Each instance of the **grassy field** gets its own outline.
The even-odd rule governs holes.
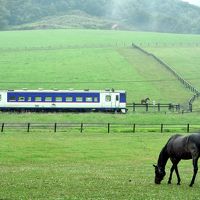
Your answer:
[[[196,87],[196,88],[200,90],[200,84],[199,75],[200,75],[199,68],[200,57],[198,56],[200,52],[200,47],[194,47],[196,46],[185,48],[187,47],[178,47],[174,46],[176,47],[164,48],[151,48],[147,49],[151,52],[152,52],[171,66],[173,66],[176,71],[186,80]]]
[[[69,122],[82,123],[80,122],[87,123],[93,123],[97,122],[104,123],[127,123],[134,124],[132,123],[143,124],[162,124],[160,123],[169,124],[186,124],[190,123],[198,126],[200,119],[199,113],[196,112],[192,113],[187,113],[183,114],[167,112],[168,113],[162,112],[161,113],[155,112],[134,112],[130,112],[126,114],[120,114],[98,113],[45,113],[47,114],[41,113],[4,113],[0,113],[0,122],[4,122],[7,123],[11,122],[24,123],[29,123],[27,122],[34,123],[62,123]]]
[[[166,46],[170,46],[178,44],[191,45],[200,43],[200,36],[198,35],[171,34],[165,33],[134,32],[122,31],[116,31],[90,30],[86,30],[69,29],[65,30],[46,30],[24,31],[10,31],[0,32],[0,49],[11,49],[15,48],[20,49],[38,47],[53,47],[51,48],[60,47],[64,47],[67,45],[75,45],[79,46],[86,45],[116,45],[121,46],[128,45],[130,46],[132,42],[146,46],[151,46],[157,44]]]
[[[193,188],[188,187],[192,174],[192,165],[191,161],[184,161],[180,163],[180,173],[182,180],[182,186],[176,186],[176,177],[174,177],[172,185],[167,185],[167,178],[169,174],[169,163],[166,168],[167,173],[166,178],[161,185],[154,185],[154,170],[152,165],[157,162],[158,155],[161,149],[171,134],[146,133],[140,134],[105,134],[101,133],[93,134],[73,134],[58,133],[56,134],[46,133],[24,134],[22,133],[0,134],[0,168],[1,172],[0,177],[0,198],[3,199],[83,199],[195,199],[199,197],[199,192],[200,181],[198,176]]]
[[[173,67],[174,70],[186,80],[199,90],[200,90],[200,82],[199,78],[200,74],[200,69],[199,65],[200,61],[199,55],[200,51],[200,47],[195,45],[184,47],[182,47],[177,45],[169,47],[152,47],[147,48],[148,51],[153,53],[160,58],[166,63]],[[197,99],[194,104],[193,107],[196,111],[200,109],[200,99]]]
[[[192,94],[183,87],[180,83],[173,79],[170,73],[151,58],[130,47],[132,42],[150,45],[149,40],[153,43],[170,44],[178,44],[184,40],[185,44],[197,42],[200,42],[200,37],[193,35],[181,35],[150,33],[127,32],[119,31],[98,31],[76,30],[47,30],[45,31],[24,31],[0,32],[0,52],[1,78],[0,85],[1,89],[13,89],[26,88],[33,89],[42,88],[47,89],[51,88],[66,89],[70,88],[79,89],[103,89],[108,88],[123,89],[127,90],[128,102],[138,102],[142,99],[148,96],[152,100],[163,103],[186,103]]]
[[[113,129],[109,135],[105,129],[86,129],[82,135],[79,129],[55,133],[51,130],[36,130],[26,134],[26,130],[10,130],[0,134],[0,199],[99,199],[196,199],[199,195],[198,191],[200,183],[198,178],[193,188],[188,187],[193,171],[191,161],[185,161],[180,164],[180,174],[182,178],[182,185],[178,187],[175,180],[171,186],[167,185],[167,177],[161,185],[157,186],[153,183],[154,177],[154,171],[152,164],[156,163],[158,155],[162,147],[173,132],[186,132],[185,129],[180,130],[175,128],[170,134],[168,129],[164,134],[141,130],[133,134],[125,130]],[[73,88],[78,89],[103,89],[108,88],[123,89],[127,91],[128,102],[138,102],[143,98],[148,96],[157,103],[185,103],[193,94],[187,90],[177,81],[161,66],[151,58],[132,48],[131,43],[133,42],[156,54],[168,63],[173,65],[182,75],[198,87],[198,56],[200,40],[200,36],[151,33],[143,33],[119,31],[63,30],[39,30],[37,31],[22,31],[0,32],[0,89],[17,89],[24,88],[35,89],[39,88],[50,89],[54,88],[61,89]],[[126,115],[101,113],[20,113],[0,113],[0,122],[33,123],[62,123],[66,122],[89,123],[116,123],[157,124],[166,123],[188,124],[199,125],[200,117],[198,112],[186,114],[169,112],[168,110],[157,114],[154,110],[148,113],[144,111],[134,113],[130,111]],[[166,171],[169,171],[169,164]],[[195,130],[199,130],[198,125]]]

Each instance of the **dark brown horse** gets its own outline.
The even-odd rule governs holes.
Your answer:
[[[141,104],[147,104],[150,99],[147,97],[146,99],[142,99],[141,102]]]
[[[156,184],[160,184],[164,177],[166,173],[165,172],[165,167],[168,160],[170,158],[172,165],[168,182],[168,184],[171,184],[172,176],[174,170],[175,170],[177,177],[177,181],[178,179],[177,185],[180,185],[181,180],[179,174],[177,165],[181,159],[185,160],[192,159],[193,163],[193,176],[190,185],[191,186],[193,185],[195,180],[198,169],[198,161],[200,154],[200,133],[196,133],[186,136],[179,135],[175,135],[171,137],[161,151],[158,160],[157,165],[153,165],[155,168],[155,182]]]

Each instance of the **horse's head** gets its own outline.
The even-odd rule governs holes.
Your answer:
[[[166,174],[164,169],[159,167],[155,165],[153,165],[155,168],[155,184],[160,184]]]

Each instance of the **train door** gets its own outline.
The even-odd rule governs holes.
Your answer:
[[[120,100],[119,94],[115,93],[111,93],[107,92],[109,93],[104,93],[102,97],[103,101],[103,105],[101,105],[105,108],[110,109],[114,109],[119,107],[119,101],[120,103],[119,99]]]
[[[113,99],[115,106],[115,108],[119,108],[120,102],[120,98],[119,94],[115,93],[113,95]]]
[[[103,93],[102,100],[103,98],[103,107],[108,109],[111,108],[112,108],[112,94],[108,92],[109,93]]]
[[[0,106],[5,106],[7,102],[7,93],[5,92],[0,92]]]

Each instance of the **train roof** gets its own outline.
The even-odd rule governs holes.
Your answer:
[[[91,90],[87,89],[81,90],[76,90],[72,89],[64,90],[54,89],[48,90],[40,88],[39,89],[31,90],[24,88],[25,89],[11,90],[0,90],[0,92],[56,92],[54,93],[60,92],[64,93],[68,92],[81,93],[87,92],[88,93],[104,93],[108,92],[121,93],[125,93],[125,90],[116,90],[112,89],[98,90]]]

